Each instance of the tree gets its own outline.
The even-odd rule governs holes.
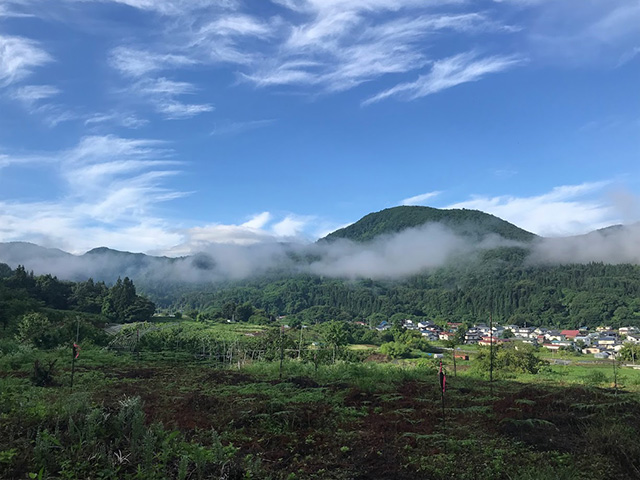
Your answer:
[[[51,341],[52,339],[51,330],[52,326],[48,317],[42,313],[32,312],[24,315],[18,326],[18,331],[16,338],[20,343],[29,344],[37,348],[50,348],[54,346]]]
[[[129,278],[126,276],[124,280],[118,279],[115,285],[109,291],[103,302],[102,313],[108,318],[113,321],[118,321],[127,323],[145,321],[149,319],[155,311],[155,304],[149,300],[136,294],[135,286]]]
[[[248,302],[246,302],[237,306],[235,310],[236,320],[242,322],[247,322],[254,313],[254,307]]]
[[[235,313],[236,309],[236,303],[234,302],[226,302],[222,308],[222,312],[221,313],[223,318],[230,320],[232,319]]]
[[[636,344],[629,343],[625,343],[618,353],[618,357],[620,360],[627,361],[635,362],[640,361],[640,345]]]
[[[506,339],[510,339],[515,337],[515,336],[512,330],[508,329],[507,329],[503,331],[502,338]]]
[[[505,345],[498,345],[494,347],[494,370],[510,373],[527,373],[536,374],[549,362],[540,359],[532,345],[514,343]],[[478,353],[475,363],[475,368],[482,372],[489,371],[490,357],[489,347],[482,347]]]
[[[343,322],[331,321],[323,324],[322,327],[322,335],[325,340],[332,348],[332,353],[333,363],[335,363],[338,348],[339,348],[347,344],[348,335]]]
[[[9,266],[10,265],[8,265],[4,263],[0,263],[0,279],[4,278],[8,278],[12,276],[13,272]]]
[[[391,358],[399,358],[408,356],[411,352],[411,348],[406,344],[398,341],[388,342],[381,345],[380,349],[381,353],[385,354]]]

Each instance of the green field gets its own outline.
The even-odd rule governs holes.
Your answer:
[[[613,387],[613,364],[583,363],[588,357],[576,357],[571,365],[551,365],[536,374],[496,373],[494,383],[471,361],[458,360],[456,377],[448,353],[443,362],[448,373],[444,412],[437,377],[437,360],[426,358],[386,360],[372,345],[351,345],[335,364],[326,346],[308,347],[299,359],[295,348],[283,349],[282,370],[277,349],[273,359],[253,361],[232,352],[232,360],[194,355],[189,338],[213,337],[219,345],[254,348],[253,343],[271,337],[277,341],[280,331],[246,324],[202,324],[186,321],[175,331],[175,322],[165,325],[179,342],[172,350],[134,349],[117,351],[86,345],[75,364],[74,386],[70,387],[71,365],[68,349],[40,350],[23,347],[0,357],[0,478],[215,479],[583,479],[640,478],[640,447],[636,439],[640,430],[640,370],[619,369],[617,394]],[[42,367],[56,361],[45,386],[38,386],[33,378],[36,359]],[[309,343],[319,333],[304,332]],[[297,340],[298,333],[290,330],[284,335]]]

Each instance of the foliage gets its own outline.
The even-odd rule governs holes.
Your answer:
[[[18,330],[16,338],[20,343],[33,345],[38,348],[50,348],[54,346],[51,334],[51,324],[48,317],[41,313],[30,313],[23,316],[18,326]]]
[[[271,315],[294,316],[309,325],[335,320],[346,321],[360,320],[374,326],[385,320],[410,318],[416,321],[431,320],[471,323],[487,322],[490,312],[497,323],[560,328],[640,325],[640,266],[593,263],[584,265],[534,266],[525,261],[526,255],[513,257],[508,251],[488,252],[475,259],[469,259],[399,281],[365,279],[346,282],[341,280],[304,275],[280,277],[262,277],[244,281],[192,286],[192,291],[176,295],[175,300],[167,306],[177,310],[187,308],[235,310],[236,306],[246,303]]]
[[[411,352],[411,348],[405,343],[397,341],[392,342],[388,342],[381,345],[380,352],[392,358],[400,358],[408,356]]]
[[[419,206],[399,206],[369,214],[353,224],[332,233],[325,237],[325,241],[343,238],[358,241],[368,241],[380,235],[396,233],[409,228],[421,226],[428,223],[438,223],[446,226],[455,232],[462,235],[471,236],[475,239],[490,234],[497,234],[511,240],[528,241],[534,239],[534,235],[492,215],[474,210],[444,210]]]
[[[111,320],[119,323],[123,322],[128,323],[148,320],[152,316],[155,311],[155,305],[149,300],[136,294],[136,290],[132,281],[126,276],[124,280],[118,279],[115,285],[110,289],[102,305],[102,313]]]
[[[540,358],[537,354],[534,347],[530,345],[517,342],[507,344],[493,346],[493,366],[494,372],[518,373],[538,374],[548,363]],[[475,360],[474,367],[478,372],[487,375],[489,371],[491,362],[491,351],[490,347],[481,347]]]
[[[636,344],[629,343],[625,343],[618,353],[618,358],[621,360],[631,362],[640,362],[640,345]]]

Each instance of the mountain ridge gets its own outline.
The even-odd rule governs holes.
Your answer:
[[[456,234],[476,240],[480,240],[490,234],[495,234],[509,240],[528,242],[540,237],[498,217],[478,210],[458,209],[439,209],[431,207],[415,206],[398,206],[367,214],[359,220],[348,226],[335,231],[324,237],[321,241],[334,241],[341,238],[359,242],[368,242],[381,235],[397,233],[407,229],[419,227],[432,223],[436,223],[446,226]]]

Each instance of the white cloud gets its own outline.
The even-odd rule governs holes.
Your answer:
[[[271,125],[276,121],[273,119],[265,119],[263,120],[256,120],[240,122],[236,122],[222,123],[221,125],[217,125],[210,134],[216,136],[233,135],[256,129],[262,128]]]
[[[30,13],[26,13],[19,10],[29,2],[24,1],[20,1],[4,0],[6,4],[0,4],[0,18],[4,17],[7,18],[24,18],[35,17],[35,15]],[[18,7],[17,9],[14,7]]]
[[[185,195],[163,185],[177,171],[166,167],[177,165],[164,143],[145,139],[127,139],[114,136],[94,136],[85,138],[71,149],[31,159],[23,159],[22,164],[38,162],[46,169],[52,169],[50,183],[60,188],[62,194],[56,199],[44,202],[12,201],[0,201],[0,241],[28,240],[69,249],[76,252],[102,245],[124,249],[136,249],[145,251],[162,246],[168,248],[182,241],[182,236],[171,229],[156,213],[158,204]]]
[[[98,113],[90,115],[84,121],[85,126],[91,126],[105,124],[113,124],[133,129],[139,128],[149,123],[148,120],[143,119],[132,113],[112,111],[107,113]]]
[[[599,0],[581,3],[578,9],[574,0],[536,1],[509,1],[512,7],[526,9],[526,16],[523,16],[524,36],[532,56],[546,63],[553,63],[563,67],[571,67],[598,64],[607,64],[612,67],[623,62],[640,43],[640,30],[637,26],[640,22],[640,3],[636,0]]]
[[[214,110],[213,106],[209,104],[188,104],[172,100],[156,102],[156,108],[158,112],[164,114],[165,118],[170,119],[180,119],[189,118],[204,113],[210,112]]]
[[[144,78],[129,86],[128,93],[138,98],[142,98],[149,102],[157,112],[161,114],[167,119],[180,119],[189,118],[204,113],[213,111],[214,107],[209,103],[197,104],[185,103],[179,100],[178,97],[195,94],[198,90],[196,86],[191,83],[171,80],[164,78]]]
[[[428,63],[424,43],[435,33],[444,30],[463,32],[482,30],[500,31],[502,27],[481,14],[475,13],[449,15],[445,14],[433,15],[420,14],[424,8],[410,14],[381,19],[378,14],[382,11],[399,9],[399,5],[392,5],[389,1],[369,4],[334,4],[330,9],[319,5],[309,10],[313,12],[311,21],[290,26],[292,30],[273,59],[257,64],[253,72],[244,74],[244,78],[260,86],[288,85],[320,86],[327,91],[343,91],[388,74],[415,71]],[[414,5],[411,1],[404,6]]]
[[[292,238],[300,236],[304,232],[306,225],[314,218],[310,217],[304,217],[292,215],[288,215],[281,221],[273,225],[272,230],[276,236],[286,238]]]
[[[411,197],[405,199],[401,201],[401,205],[420,205],[428,200],[433,198],[441,194],[441,191],[433,191]]]
[[[152,52],[152,51],[121,46],[114,49],[110,52],[109,61],[110,65],[125,75],[133,77],[142,77],[150,73],[187,66],[195,65],[197,61],[184,55],[174,54],[164,54]]]
[[[268,212],[263,212],[254,216],[249,220],[240,226],[243,227],[254,230],[258,230],[263,228],[267,224],[271,221],[272,215]]]
[[[23,102],[28,105],[32,105],[37,102],[56,96],[60,93],[59,89],[50,85],[27,85],[16,89],[12,94],[13,98]]]
[[[27,77],[35,67],[40,67],[54,60],[44,49],[40,48],[39,43],[23,37],[13,36],[6,36],[0,35],[0,87],[6,86]]]
[[[477,59],[477,54],[472,51],[437,61],[433,64],[430,74],[422,75],[414,82],[404,83],[382,92],[366,100],[362,105],[367,105],[394,96],[406,100],[413,100],[465,83],[477,81],[490,73],[497,73],[521,64],[523,60],[517,56],[494,56]]]
[[[163,15],[172,16],[181,16],[199,10],[208,8],[221,9],[231,9],[237,7],[238,0],[94,0],[97,1],[109,1],[129,6],[137,9],[149,11]]]
[[[489,197],[485,196],[474,196],[469,200],[449,205],[444,208],[460,208],[475,209],[493,214],[518,226],[534,233],[545,236],[559,236],[580,234],[621,222],[618,213],[614,207],[603,194],[604,189],[611,182],[592,182],[575,185],[568,185],[556,187],[549,192],[540,195],[528,197],[504,196]]]

